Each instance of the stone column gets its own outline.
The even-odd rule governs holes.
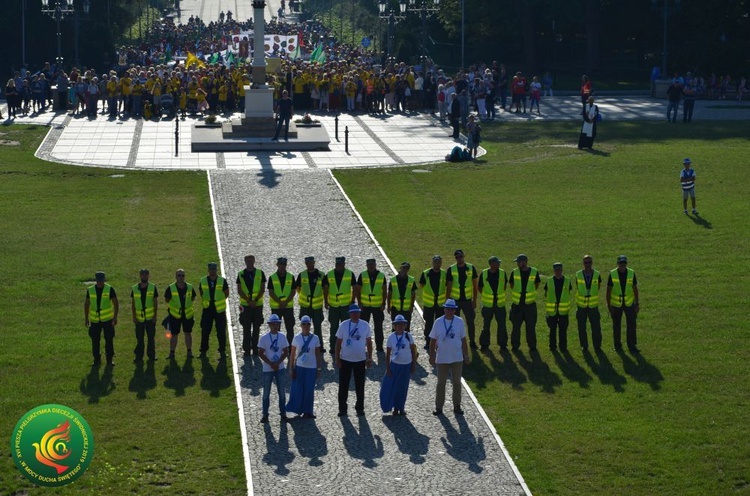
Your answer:
[[[266,81],[266,67],[264,47],[265,28],[264,23],[264,13],[266,6],[266,0],[253,0],[252,4],[254,9],[254,52],[252,64],[252,76],[253,84],[257,87],[265,87]]]

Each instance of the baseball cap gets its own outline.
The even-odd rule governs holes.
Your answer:
[[[493,256],[489,258],[488,263],[501,263],[501,261],[497,256]]]
[[[515,262],[528,260],[528,259],[527,255],[523,254],[519,254],[514,260]]]
[[[627,263],[628,261],[628,260],[627,256],[623,255],[619,255],[617,259],[617,263]]]
[[[100,271],[97,271],[95,274],[95,280],[98,281],[104,281],[106,280],[106,276],[104,272]]]

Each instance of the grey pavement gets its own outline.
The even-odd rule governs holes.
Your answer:
[[[251,0],[180,0],[180,8],[181,6],[180,18],[184,24],[191,15],[199,17],[207,23],[218,20],[221,12],[226,12],[231,10],[233,14],[233,18],[239,21],[244,21],[253,17],[253,9]],[[269,19],[273,16],[277,15],[278,8],[280,7],[280,0],[266,0],[265,18]]]

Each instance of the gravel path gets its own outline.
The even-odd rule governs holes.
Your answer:
[[[315,402],[316,420],[293,419],[288,425],[278,421],[274,391],[271,400],[271,423],[259,425],[262,389],[260,360],[241,357],[241,329],[235,312],[232,316],[232,329],[246,424],[254,492],[265,495],[287,494],[301,490],[310,495],[342,491],[346,494],[461,494],[470,491],[475,494],[524,494],[527,490],[509,463],[496,435],[464,390],[464,418],[449,413],[443,419],[432,416],[436,378],[424,352],[419,359],[419,367],[410,387],[406,417],[384,416],[378,406],[379,383],[384,374],[383,356],[378,357],[375,366],[367,372],[365,416],[337,417],[337,373],[328,357],[316,394]],[[347,266],[357,274],[364,269],[366,258],[376,258],[380,269],[389,274],[391,269],[328,171],[311,169],[279,173],[269,169],[259,172],[211,171],[210,175],[225,274],[232,282],[243,265],[244,254],[255,254],[258,266],[269,275],[274,271],[276,257],[283,256],[289,259],[288,270],[295,274],[304,269],[303,258],[313,254],[321,271],[330,270],[336,256],[347,256]],[[413,328],[421,351],[422,321],[416,313]],[[328,324],[323,321],[324,342],[328,336]],[[231,308],[236,309],[238,304],[233,290]],[[452,412],[449,398],[444,410]],[[270,314],[266,300],[265,316]]]

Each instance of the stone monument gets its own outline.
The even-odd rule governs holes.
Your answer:
[[[259,118],[266,123],[269,118],[271,123],[270,127],[273,127],[274,112],[273,105],[273,88],[269,88],[266,83],[266,67],[264,43],[265,34],[264,13],[266,6],[266,0],[253,0],[254,16],[254,51],[252,65],[252,78],[253,84],[245,87],[245,118],[242,125],[250,124],[253,119],[255,124],[260,123]]]

